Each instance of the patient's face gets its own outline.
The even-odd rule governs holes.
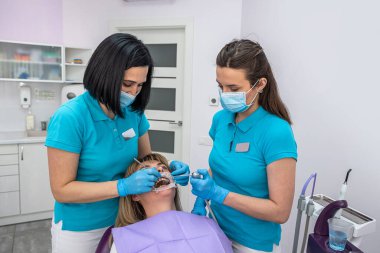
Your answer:
[[[133,198],[134,201],[140,201],[140,202],[143,206],[145,202],[166,201],[170,202],[174,202],[175,192],[175,188],[171,188],[165,190],[159,191],[157,192],[153,191],[137,195],[136,194]],[[139,170],[140,169],[149,168],[155,168],[161,173],[170,173],[170,171],[168,167],[158,161],[146,161],[141,163],[145,166],[140,166]],[[163,187],[169,183],[169,181],[167,178],[163,177],[158,179],[155,185],[155,188]]]

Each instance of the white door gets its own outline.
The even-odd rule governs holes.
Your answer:
[[[25,214],[53,210],[54,206],[54,199],[51,192],[50,186],[48,166],[47,153],[44,143],[35,143],[31,144],[19,144],[19,162],[20,184],[20,192],[21,214]]]
[[[155,68],[153,74],[152,87],[150,100],[145,113],[151,125],[149,132],[150,140],[153,151],[161,153],[171,160],[182,158],[182,138],[184,83],[184,50],[185,32],[183,28],[159,28],[155,29],[149,28],[140,28],[138,29],[123,29],[122,32],[133,34],[143,41],[148,47],[153,59]]]

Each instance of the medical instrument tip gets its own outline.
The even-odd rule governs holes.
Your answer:
[[[347,184],[349,175],[351,173],[352,169],[349,169],[346,174],[346,175],[345,179],[344,184]]]

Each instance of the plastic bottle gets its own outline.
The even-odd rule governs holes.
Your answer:
[[[34,130],[34,122],[35,124],[34,116],[29,109],[27,116],[26,117],[26,130]]]

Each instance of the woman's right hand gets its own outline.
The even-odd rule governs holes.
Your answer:
[[[192,192],[193,194],[206,200],[211,200],[220,204],[224,204],[223,203],[226,197],[229,193],[230,192],[226,189],[217,185],[212,178],[206,169],[199,169],[196,171],[204,177],[200,179],[198,178],[190,177],[190,182],[192,186]]]
[[[148,168],[150,169],[145,169],[139,170],[133,173],[133,174],[126,178],[119,179],[117,184],[117,188],[119,195],[120,196],[124,197],[128,195],[142,194],[143,193],[151,191],[152,188],[157,180],[161,175],[157,170],[156,168]]]

